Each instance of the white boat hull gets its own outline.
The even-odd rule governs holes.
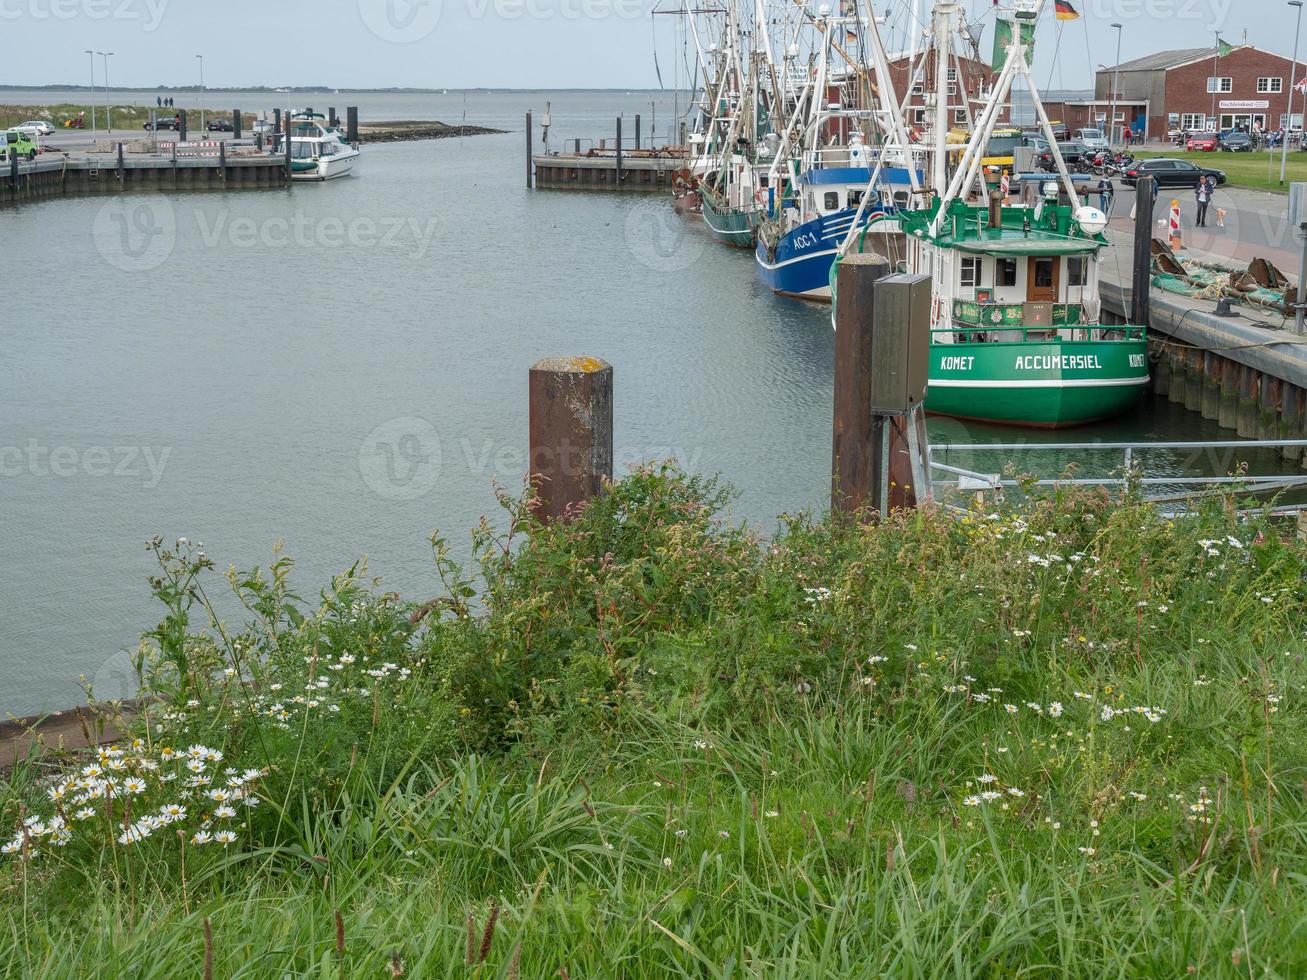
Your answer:
[[[309,170],[292,172],[292,180],[315,181],[323,181],[349,175],[357,164],[361,152],[352,149],[348,151],[335,154],[329,157],[321,157],[316,162],[316,168]]]

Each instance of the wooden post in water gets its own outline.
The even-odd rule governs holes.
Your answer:
[[[832,466],[832,509],[848,513],[870,510],[881,512],[910,507],[930,496],[923,405],[928,370],[930,277],[901,274],[888,275],[888,260],[874,253],[855,253],[842,257],[837,274],[837,289]]]
[[[220,173],[225,186],[229,175],[226,150],[226,141],[219,141],[219,159]]]
[[[336,123],[336,118],[335,107],[329,107],[328,109],[327,116],[328,126],[334,126]]]
[[[232,136],[233,140],[237,140],[241,139],[243,134],[242,119],[242,115],[240,109],[233,109],[233,132]]]
[[[622,120],[620,114],[616,120],[616,184],[620,187],[622,180]]]
[[[641,143],[641,117],[639,113],[635,114],[634,129],[634,146],[636,150],[640,149]]]
[[[525,125],[526,129],[526,183],[527,189],[531,189],[533,185],[533,114],[529,109],[526,113]]]
[[[834,380],[834,404],[832,486],[832,509],[850,513],[878,506],[881,455],[880,432],[873,424],[871,405],[873,302],[876,281],[888,274],[889,266],[885,258],[870,253],[848,254],[841,261],[837,272]]]
[[[529,479],[536,493],[535,515],[545,522],[565,517],[602,491],[605,480],[611,480],[613,464],[613,367],[601,359],[590,357],[556,357],[538,361],[529,371]]]
[[[281,135],[283,131],[282,128],[282,112],[280,108],[274,108],[274,119],[273,132],[274,136]]]
[[[178,115],[179,119],[178,136],[178,140],[183,141],[187,141],[188,125],[187,111],[183,109],[179,111]]]
[[[1155,177],[1139,177],[1136,187],[1135,223],[1130,316],[1127,321],[1132,325],[1147,326],[1150,318],[1151,265],[1151,254],[1153,210],[1153,189]]]
[[[346,141],[352,145],[359,141],[359,127],[358,106],[346,106]]]
[[[116,146],[116,175],[121,188],[124,177],[124,147],[122,142],[118,142]]]

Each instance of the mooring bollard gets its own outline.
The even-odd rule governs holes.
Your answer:
[[[565,517],[602,491],[604,481],[613,478],[613,367],[601,359],[590,357],[557,357],[540,360],[529,371],[529,439],[530,481],[536,493],[535,515],[545,522]]]
[[[187,111],[183,109],[178,114],[179,118],[178,129],[178,140],[183,141],[187,141],[187,128],[188,126]]]
[[[243,134],[242,119],[242,114],[238,108],[233,111],[233,123],[232,140],[240,140]]]
[[[532,188],[533,166],[533,120],[531,111],[527,111],[525,119],[526,137],[526,164],[527,168],[526,181],[527,190]]]

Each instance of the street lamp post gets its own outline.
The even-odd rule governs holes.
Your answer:
[[[1120,54],[1123,24],[1114,22],[1111,27],[1116,30],[1118,35],[1112,87],[1112,94],[1109,118],[1109,143],[1111,143],[1116,130],[1116,105],[1118,97]]]
[[[96,130],[96,115],[95,94],[94,71],[94,57],[95,53],[91,48],[84,51],[90,56],[91,78],[91,98],[92,120],[92,131]]]
[[[1281,167],[1279,181],[1281,187],[1285,183],[1287,164],[1287,151],[1289,134],[1292,129],[1292,114],[1294,92],[1297,84],[1297,67],[1299,34],[1303,4],[1302,0],[1289,0],[1289,6],[1297,8],[1297,21],[1295,31],[1295,38],[1293,64],[1291,71],[1291,86],[1288,96],[1287,119],[1283,128],[1282,139]]]
[[[106,117],[107,131],[112,134],[112,128],[111,107],[109,103],[108,59],[115,52],[95,52],[103,57],[104,73],[104,90],[106,102]]]
[[[205,126],[204,111],[204,87],[203,64],[203,54],[194,55],[199,62],[199,79],[200,83],[199,96],[200,122],[199,121],[200,130],[203,131]]]

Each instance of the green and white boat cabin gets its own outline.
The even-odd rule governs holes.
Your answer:
[[[1055,183],[1049,188],[1054,196],[1032,207],[975,206],[956,199],[900,215],[907,242],[909,268],[931,275],[934,283],[931,317],[931,368],[927,407],[932,412],[980,420],[1051,427],[1081,424],[1113,416],[1131,408],[1148,379],[1146,342],[1143,328],[1102,324],[1099,285],[1101,264],[1109,244],[1102,232],[1107,220],[1097,209],[1057,203]]]

